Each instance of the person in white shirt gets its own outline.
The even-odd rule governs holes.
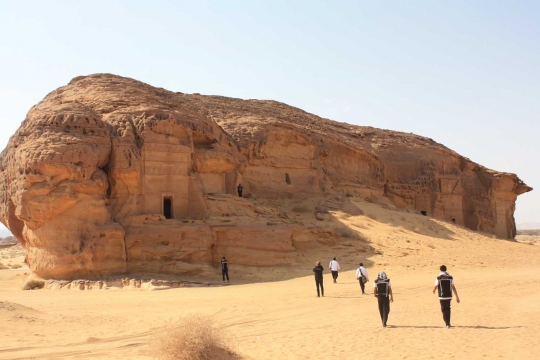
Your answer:
[[[359,282],[362,292],[363,296],[365,293],[365,285],[369,280],[369,278],[367,270],[363,265],[363,263],[360,263],[358,268],[356,272],[356,277]]]
[[[337,261],[335,256],[331,262],[330,260],[329,267],[329,268],[332,274],[334,284],[337,283],[338,273],[341,269],[338,262]]]
[[[451,315],[451,311],[452,291],[456,296],[456,301],[460,304],[460,300],[457,291],[455,287],[453,278],[447,271],[447,267],[444,265],[440,266],[441,274],[436,278],[433,290],[433,295],[437,289],[444,320],[447,328],[451,327],[450,319]]]

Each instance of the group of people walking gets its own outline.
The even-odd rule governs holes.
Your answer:
[[[434,284],[433,293],[437,291],[446,328],[450,328],[452,292],[456,297],[456,302],[461,303],[454,283],[453,277],[447,272],[447,267],[443,264],[440,268],[440,273],[437,277]],[[378,307],[383,327],[387,326],[388,317],[390,310],[390,303],[394,301],[391,283],[386,273],[382,271],[377,274],[377,277],[373,284],[373,293],[378,301]],[[324,268],[318,260],[314,269],[315,278],[317,293],[317,297],[324,296],[323,274]],[[365,285],[369,280],[368,271],[361,262],[356,272],[356,277],[359,282],[362,294],[365,294]],[[338,274],[341,269],[335,256],[329,263],[329,268],[332,274],[333,284],[337,283]]]
[[[459,304],[460,301],[453,278],[447,271],[447,267],[442,265],[438,276],[436,277],[433,289],[433,294],[437,291],[446,328],[451,328],[451,303],[454,293]],[[380,271],[373,283],[373,294],[377,298],[379,311],[383,327],[387,326],[388,317],[390,310],[390,303],[394,302],[391,282],[387,275],[384,271]],[[324,297],[323,273],[324,269],[320,261],[316,261],[316,265],[313,269],[318,297]],[[356,272],[356,277],[359,282],[362,294],[365,294],[365,286],[369,281],[369,276],[367,270],[361,262]],[[336,284],[341,267],[335,256],[330,262],[328,266],[332,275],[333,283]],[[221,261],[222,275],[223,281],[229,281],[228,266],[228,261],[224,256]]]

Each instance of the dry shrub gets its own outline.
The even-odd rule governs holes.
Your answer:
[[[184,318],[177,323],[167,325],[163,328],[158,330],[151,341],[150,346],[152,356],[162,360],[207,360],[214,359],[227,360],[242,359],[236,352],[233,339],[225,329],[217,327],[213,320],[209,316],[193,315]]]
[[[22,289],[25,290],[29,290],[42,289],[44,286],[45,285],[45,281],[41,279],[33,278],[28,278],[30,279],[26,279],[22,286]]]
[[[13,264],[12,266],[11,264],[11,269],[18,269],[23,267],[19,264]]]
[[[0,270],[8,269],[8,267],[7,267],[1,263],[0,264]]]

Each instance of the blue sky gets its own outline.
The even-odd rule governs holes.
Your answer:
[[[515,172],[528,184],[539,189],[518,198],[516,222],[540,222],[540,85],[540,2],[528,1],[267,1],[100,1],[84,2],[62,1],[0,1],[0,95],[1,115],[0,148],[4,147],[30,108],[50,92],[76,76],[104,72],[131,77],[159,87],[189,93],[216,94],[234,97],[278,100],[324,117],[340,121],[414,133],[432,138],[483,165],[499,171]]]

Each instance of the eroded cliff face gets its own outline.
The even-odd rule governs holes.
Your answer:
[[[105,74],[74,78],[68,85],[51,92],[41,103],[32,108],[0,157],[0,219],[28,250],[27,262],[36,273],[47,278],[99,277],[124,273],[206,274],[224,253],[240,264],[255,266],[285,265],[294,263],[303,251],[336,243],[343,239],[337,233],[304,225],[280,209],[280,199],[319,199],[321,205],[337,197],[343,208],[350,208],[347,198],[356,197],[383,202],[507,238],[515,237],[514,209],[517,196],[531,190],[516,175],[491,171],[428,139],[413,135],[334,122],[277,102],[174,93],[130,79]],[[244,199],[236,196],[236,187],[240,182],[244,187]]]

